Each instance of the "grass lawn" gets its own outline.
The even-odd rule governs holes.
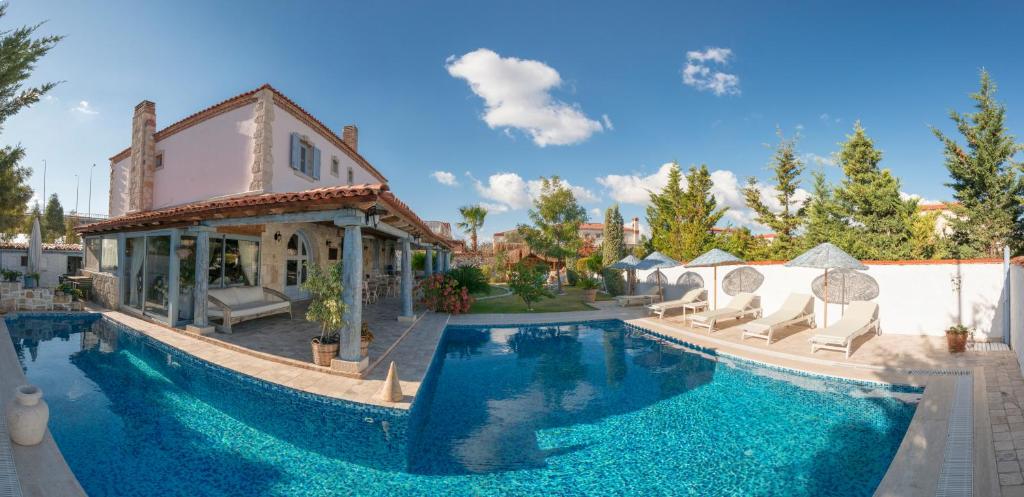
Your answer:
[[[490,295],[499,295],[507,292],[507,286],[503,285],[495,284],[490,284],[489,286],[490,292],[488,293],[483,292],[471,293],[471,297],[472,296],[476,298],[483,297]]]
[[[552,298],[545,298],[533,304],[534,312],[540,313],[545,312],[562,312],[596,310],[584,302],[583,290],[573,287],[564,287],[565,294],[556,296]],[[475,302],[469,312],[474,314],[489,313],[524,313],[528,312],[524,303],[518,296],[512,295],[505,297]],[[612,298],[605,294],[598,293],[597,300],[607,300]]]

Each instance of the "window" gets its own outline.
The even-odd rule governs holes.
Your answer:
[[[320,150],[315,147],[308,139],[301,136],[297,133],[291,133],[291,142],[290,165],[297,173],[318,181],[320,177]]]
[[[340,176],[339,175],[340,163],[337,157],[332,157],[331,170],[331,174],[336,177]]]
[[[155,169],[161,169],[163,166],[163,153],[160,153],[156,155],[155,160]]]
[[[211,287],[218,288],[232,286],[259,286],[259,255],[260,243],[256,241],[222,237],[210,237],[210,246],[209,283]]]
[[[113,273],[117,271],[118,267],[118,241],[116,237],[92,237],[85,240],[85,255],[86,259],[85,269],[97,272],[108,272]]]
[[[20,265],[23,267],[27,267],[28,265],[28,257],[26,256],[21,256],[20,261]]]
[[[354,171],[352,167],[348,167],[347,170],[347,184],[349,185],[353,185],[354,183]]]

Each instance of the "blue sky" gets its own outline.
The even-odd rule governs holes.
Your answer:
[[[69,210],[75,203],[75,174],[80,175],[79,209],[85,213],[90,165],[94,162],[92,211],[105,213],[109,157],[129,144],[132,107],[144,98],[157,102],[158,128],[216,102],[269,81],[335,130],[352,122],[360,127],[360,151],[390,179],[392,190],[426,219],[457,220],[457,206],[484,201],[494,209],[484,230],[485,236],[524,221],[533,179],[558,173],[576,188],[589,211],[620,201],[626,217],[643,216],[643,189],[662,182],[665,162],[706,163],[716,174],[717,195],[735,211],[727,220],[735,225],[750,222],[735,189],[751,175],[769,180],[768,164],[777,129],[801,136],[798,147],[811,169],[822,168],[835,181],[841,172],[827,161],[858,118],[885,154],[883,164],[903,179],[903,190],[930,200],[949,199],[940,147],[928,125],[950,131],[948,110],[968,111],[981,67],[989,69],[998,84],[1012,133],[1024,134],[1024,67],[1020,60],[1024,4],[918,2],[708,3],[436,2],[281,3],[277,2],[63,2],[14,0],[2,29],[47,20],[41,32],[68,36],[39,66],[33,80],[64,80],[48,99],[7,122],[0,144],[20,143],[27,148],[27,164],[38,171],[30,183],[42,193],[42,160],[48,161],[47,193],[56,192]]]

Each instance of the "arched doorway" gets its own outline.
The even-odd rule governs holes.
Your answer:
[[[284,293],[294,299],[304,299],[309,298],[309,294],[301,287],[308,277],[308,270],[312,254],[310,245],[304,234],[300,231],[289,237],[286,247],[284,261],[285,266]]]

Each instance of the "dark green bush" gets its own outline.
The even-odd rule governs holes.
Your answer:
[[[469,293],[474,294],[490,294],[490,287],[488,283],[488,279],[480,267],[471,265],[457,267],[449,270],[448,276],[456,280],[460,288],[466,288]]]
[[[607,290],[610,295],[615,296],[623,294],[625,287],[625,282],[619,270],[611,269],[605,269],[602,273]]]
[[[571,286],[575,286],[580,278],[578,274],[575,270],[569,269],[566,272],[567,285]]]

